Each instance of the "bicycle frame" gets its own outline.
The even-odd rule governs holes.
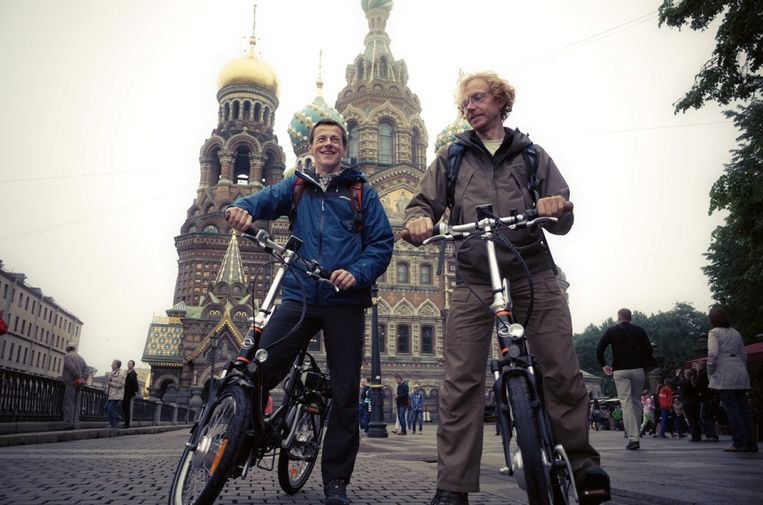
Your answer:
[[[276,298],[286,272],[295,260],[302,241],[294,236],[290,236],[285,245],[281,246],[271,241],[267,232],[260,229],[253,238],[265,252],[272,254],[277,251],[282,257],[267,293],[244,339],[243,345],[236,360],[229,361],[223,369],[219,378],[213,377],[208,402],[193,429],[194,438],[185,445],[194,446],[198,443],[199,434],[196,428],[207,423],[217,397],[229,382],[237,381],[248,391],[253,408],[251,421],[253,430],[252,446],[241,476],[245,476],[249,468],[263,454],[258,454],[259,449],[266,448],[274,449],[272,442],[273,427],[284,421],[287,413],[284,408],[292,402],[288,401],[296,395],[297,381],[302,373],[307,373],[309,379],[318,385],[323,378],[321,373],[316,373],[312,370],[319,370],[315,361],[306,349],[302,349],[289,373],[288,386],[282,403],[267,419],[264,413],[263,379],[260,365],[268,359],[267,349],[260,348],[260,338],[274,311]],[[325,274],[317,264],[309,263],[306,273],[311,278],[322,279]],[[291,442],[294,427],[288,437],[278,445],[284,447]],[[245,373],[230,373],[234,370],[239,370],[241,364],[246,364]],[[328,401],[321,414],[323,420],[328,409]],[[305,365],[305,359],[309,357],[309,365]]]
[[[505,218],[495,218],[491,205],[484,205],[476,208],[477,222],[454,226],[440,225],[440,235],[428,239],[425,244],[444,239],[451,239],[455,236],[467,237],[475,234],[485,242],[493,299],[489,309],[494,314],[497,340],[502,358],[490,360],[490,368],[495,380],[493,388],[497,414],[503,438],[503,448],[508,474],[516,477],[519,485],[524,489],[524,475],[516,474],[524,470],[516,466],[521,464],[521,455],[517,463],[513,462],[510,448],[514,415],[507,397],[507,381],[513,377],[521,377],[526,382],[531,404],[537,404],[540,408],[535,420],[539,434],[550,453],[543,455],[552,475],[551,486],[565,486],[556,472],[560,469],[556,466],[563,464],[569,476],[573,474],[562,445],[551,446],[553,437],[545,408],[540,368],[533,355],[522,324],[516,321],[511,300],[509,279],[501,277],[495,249],[495,232],[502,224],[517,229],[558,220],[551,217],[539,217],[534,209]],[[571,495],[578,501],[577,493],[574,486],[566,485],[568,493],[571,486]]]

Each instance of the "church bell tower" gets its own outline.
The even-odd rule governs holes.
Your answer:
[[[284,152],[278,143],[273,131],[278,100],[279,85],[277,76],[271,67],[257,57],[254,22],[248,54],[227,64],[220,73],[218,81],[218,122],[211,135],[203,144],[200,151],[200,175],[197,193],[175,242],[178,253],[178,272],[173,303],[184,302],[189,305],[197,305],[218,273],[230,238],[230,230],[224,218],[224,209],[239,197],[249,195],[282,179],[285,166]],[[254,268],[266,258],[242,241],[241,246],[245,273],[253,273]]]

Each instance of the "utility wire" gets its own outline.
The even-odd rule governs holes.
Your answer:
[[[508,69],[510,74],[525,67],[544,60],[549,59],[564,53],[613,34],[624,29],[655,19],[657,16],[657,11],[644,15],[603,31],[574,42],[567,45],[518,64]]]
[[[571,137],[597,135],[624,133],[644,131],[648,131],[669,129],[693,127],[712,126],[724,124],[732,124],[734,121],[728,120],[726,121],[719,121],[699,123],[673,125],[657,126],[634,128],[626,128],[620,129],[580,132],[571,131],[568,133],[552,134],[542,135],[546,138]]]
[[[27,182],[49,180],[65,179],[86,177],[103,176],[119,175],[141,173],[169,173],[171,171],[155,169],[144,169],[142,170],[130,170],[114,172],[100,172],[77,174],[67,174],[46,176],[11,179],[0,179],[0,183],[8,183]]]
[[[148,198],[129,203],[123,206],[111,209],[99,211],[96,213],[72,220],[18,233],[4,236],[0,236],[0,239],[4,240],[15,239],[37,234],[38,233],[51,230],[55,230],[94,220],[109,214],[114,214],[133,206],[161,198],[164,196],[155,196],[157,197]]]

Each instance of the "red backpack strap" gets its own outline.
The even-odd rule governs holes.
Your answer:
[[[296,210],[305,188],[306,183],[304,179],[297,177],[295,183],[293,190],[292,199],[292,203],[290,211],[288,216],[289,222],[289,230],[291,231],[293,228],[296,215]]]
[[[363,180],[356,180],[351,185],[351,203],[354,215],[353,222],[354,227],[357,232],[361,232],[363,229]]]

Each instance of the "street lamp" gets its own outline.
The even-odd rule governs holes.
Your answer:
[[[371,403],[370,420],[367,435],[371,438],[387,438],[388,435],[383,417],[383,389],[381,377],[379,331],[378,314],[378,286],[375,282],[371,287],[372,301],[372,320],[371,337],[372,341],[371,374],[370,397]]]

